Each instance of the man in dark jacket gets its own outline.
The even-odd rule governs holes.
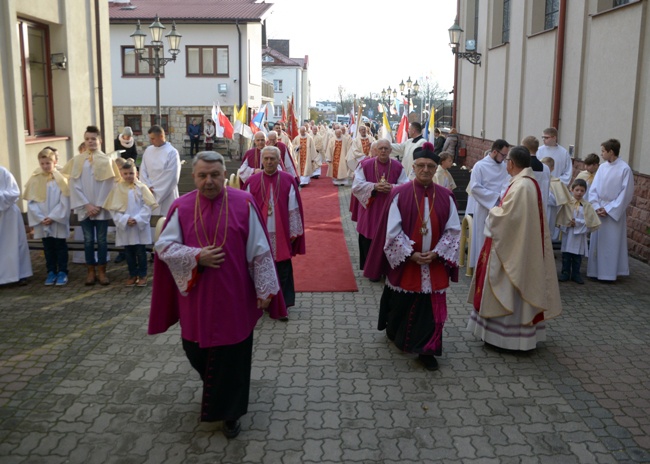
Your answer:
[[[189,137],[191,145],[190,150],[190,155],[192,156],[199,152],[199,148],[201,131],[201,125],[197,124],[196,119],[192,118],[190,124],[187,129],[187,133]]]

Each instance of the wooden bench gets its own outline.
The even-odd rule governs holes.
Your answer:
[[[154,244],[157,239],[165,219],[165,216],[156,215],[152,215],[150,221],[150,226],[156,229],[153,239]],[[84,241],[76,239],[69,238],[66,240],[69,251],[84,251]],[[109,233],[107,241],[108,243],[108,251],[123,251],[124,247],[116,245],[114,235]],[[28,234],[28,245],[30,250],[43,250],[43,244],[41,239],[29,238]],[[81,224],[78,220],[77,215],[73,213],[70,218],[71,235],[72,237],[72,227],[81,227]],[[23,219],[25,226],[31,229],[28,222],[27,213],[22,213]],[[146,245],[147,251],[153,251],[153,244],[152,244]],[[113,220],[109,219],[109,227],[115,227]],[[97,248],[97,244],[95,241],[95,248]]]

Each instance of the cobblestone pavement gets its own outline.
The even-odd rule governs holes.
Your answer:
[[[71,284],[62,288],[42,286],[45,276],[42,256],[32,252],[36,273],[28,286],[0,286],[0,463],[31,463],[583,463],[650,462],[650,370],[649,351],[650,266],[632,260],[631,276],[611,285],[588,281],[585,285],[561,284],[564,315],[549,323],[548,340],[530,353],[511,353],[489,348],[465,331],[469,308],[465,301],[469,279],[464,277],[448,291],[449,314],[439,372],[427,372],[409,355],[399,353],[375,327],[381,287],[356,274],[360,292],[300,294],[288,324],[263,318],[256,333],[249,414],[242,418],[242,433],[237,439],[226,441],[218,424],[199,423],[200,383],[181,350],[178,330],[152,338],[146,335],[150,288],[125,288],[121,282],[127,278],[126,265],[108,265],[113,284],[108,287],[83,287],[83,266],[72,265]],[[349,189],[341,189],[340,196],[349,249],[355,266],[358,259],[354,229],[347,212]]]

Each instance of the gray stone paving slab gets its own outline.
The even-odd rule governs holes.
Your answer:
[[[0,296],[0,463],[440,463],[625,463],[650,462],[650,361],[647,356],[650,331],[647,310],[650,306],[650,265],[631,260],[631,276],[610,285],[589,281],[584,285],[561,284],[564,315],[548,324],[548,340],[531,353],[513,353],[487,347],[464,330],[470,308],[465,302],[469,278],[464,276],[448,290],[449,319],[446,324],[439,372],[428,373],[409,355],[401,353],[375,328],[381,285],[367,281],[357,269],[357,237],[348,213],[349,187],[339,189],[344,230],[360,292],[299,294],[288,324],[263,318],[256,329],[249,413],[242,418],[242,434],[230,442],[223,437],[220,424],[199,423],[200,381],[189,365],[180,346],[178,329],[150,338],[146,333],[150,288],[126,288],[119,283],[127,278],[126,265],[109,265],[110,287],[83,287],[83,266],[72,265],[70,284],[62,288],[42,286],[45,276],[42,253],[32,252],[35,274],[28,286],[1,286]]]

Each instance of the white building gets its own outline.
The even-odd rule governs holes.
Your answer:
[[[286,109],[286,103],[293,96],[295,104],[295,113],[299,124],[309,118],[310,96],[310,85],[308,75],[308,67],[309,61],[308,56],[301,58],[289,58],[289,40],[268,40],[268,46],[262,51],[262,70],[264,79],[274,84],[274,114],[269,116],[269,122],[275,122],[281,119],[283,104]]]
[[[332,101],[317,101],[316,104],[316,108],[318,112],[336,113],[337,105],[337,103]]]
[[[575,156],[574,169],[584,169],[580,159],[592,152],[600,154],[600,144],[611,137],[621,141],[621,156],[635,172],[635,197],[628,211],[628,235],[630,254],[650,260],[650,247],[647,230],[650,204],[647,200],[650,183],[650,40],[649,28],[650,4],[643,0],[587,0],[581,1],[555,0],[510,1],[506,0],[460,0],[458,18],[462,30],[460,51],[466,51],[475,45],[476,51],[482,54],[480,67],[463,58],[458,60],[455,90],[455,123],[467,152],[467,162],[471,166],[497,137],[516,144],[529,134],[541,138],[543,129],[553,126],[559,130],[559,143],[568,149],[572,146]]]
[[[108,10],[106,1],[82,0],[62,0],[54,2],[50,0],[5,0],[0,3],[0,41],[3,51],[0,55],[0,105],[4,113],[0,125],[0,164],[11,172],[22,189],[33,171],[38,167],[37,153],[49,146],[58,149],[61,165],[77,153],[77,147],[83,140],[86,125],[95,125],[104,133],[108,151],[112,151],[112,131],[111,82],[108,40]]]
[[[149,35],[149,26],[158,16],[169,32],[175,20],[177,32],[182,35],[179,53],[175,62],[169,62],[164,68],[164,74],[160,79],[160,97],[162,125],[170,135],[169,139],[180,150],[184,142],[188,123],[193,117],[202,122],[211,116],[213,103],[218,103],[225,114],[231,117],[234,105],[241,107],[245,102],[250,114],[256,112],[264,102],[272,99],[271,94],[264,101],[261,60],[263,37],[265,33],[265,20],[273,4],[248,2],[216,2],[209,0],[194,0],[189,4],[182,2],[161,2],[154,0],[131,0],[129,4],[119,0],[110,2],[110,41],[113,90],[114,124],[117,132],[127,125],[132,127],[139,145],[147,145],[146,132],[155,121],[156,103],[156,85],[153,70],[147,63],[138,60],[134,51],[134,43],[130,35],[134,33],[137,21],[141,21],[143,31]],[[153,56],[150,46],[151,39],[148,35],[146,56]],[[168,42],[163,37],[165,49]]]

